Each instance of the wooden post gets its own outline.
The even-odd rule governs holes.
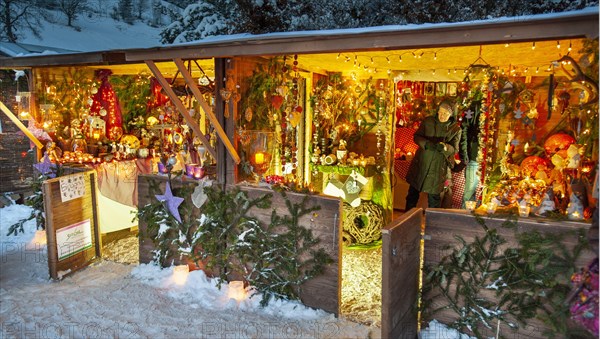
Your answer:
[[[194,96],[209,119],[214,128],[225,147],[237,165],[240,163],[240,158],[225,132],[211,109],[204,99],[202,95],[196,85],[191,75],[186,68],[181,59],[173,59],[183,77],[191,90]]]
[[[215,150],[211,147],[210,143],[200,129],[198,125],[189,114],[187,110],[181,101],[174,92],[167,80],[164,77],[153,61],[147,59],[146,63],[165,91],[167,95],[171,100],[177,109],[184,118],[186,122],[203,143],[211,155],[216,159],[216,154]]]
[[[20,130],[35,144],[38,149],[42,149],[43,145],[27,128],[10,110],[4,103],[0,101],[0,108]]]

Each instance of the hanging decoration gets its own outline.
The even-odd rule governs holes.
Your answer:
[[[150,82],[150,99],[149,97],[146,107],[148,113],[153,109],[164,105],[170,101],[169,97],[162,93],[162,87],[158,81],[155,77],[151,77]]]
[[[122,114],[118,99],[109,81],[109,77],[113,72],[107,69],[106,69],[96,70],[96,77],[100,80],[101,84],[97,91],[92,97],[93,102],[90,109],[90,113],[92,116],[99,115],[106,121],[106,137],[112,141],[118,141],[123,134],[122,121]]]

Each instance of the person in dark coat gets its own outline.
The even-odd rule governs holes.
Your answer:
[[[444,189],[451,167],[455,165],[454,158],[458,151],[461,135],[461,128],[454,120],[454,112],[453,105],[448,101],[443,101],[438,105],[436,115],[425,118],[414,135],[414,141],[419,146],[409,168],[406,179],[410,186],[406,198],[406,210],[415,207],[418,201],[420,192],[426,192],[428,196],[428,207],[441,207],[441,199],[440,195]]]

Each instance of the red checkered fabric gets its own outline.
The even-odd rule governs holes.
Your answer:
[[[416,130],[412,128],[408,127],[400,127],[396,129],[395,138],[395,148],[400,148],[401,151],[406,154],[409,152],[414,155],[418,148],[418,145],[414,141],[413,137]]]
[[[407,160],[403,160],[397,159],[394,162],[394,166],[395,172],[399,178],[403,179],[405,180],[411,161]]]
[[[462,205],[462,201],[464,193],[465,187],[465,168],[459,172],[452,172],[452,208],[460,209]]]

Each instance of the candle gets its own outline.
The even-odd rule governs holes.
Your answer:
[[[178,285],[184,285],[186,281],[189,274],[189,268],[187,264],[185,265],[178,265],[174,267],[173,268],[173,274],[172,278],[174,282]]]
[[[245,299],[246,299],[247,293],[243,281],[231,281],[228,285],[228,296],[230,299],[234,299],[239,302]]]
[[[259,152],[255,154],[255,163],[258,165],[260,165],[264,163],[265,161],[265,157],[264,153],[260,152]]]
[[[519,215],[522,217],[528,217],[530,212],[530,207],[525,205],[526,206],[520,205],[519,206]]]

